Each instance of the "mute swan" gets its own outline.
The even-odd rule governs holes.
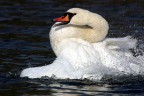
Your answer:
[[[123,38],[109,38],[105,39],[105,38],[108,33],[109,26],[107,21],[101,16],[95,13],[79,8],[71,8],[61,17],[55,19],[52,21],[56,22],[52,27],[50,33],[50,42],[53,50],[57,57],[55,61],[51,64],[44,66],[31,68],[27,68],[22,71],[20,76],[22,77],[37,78],[41,78],[42,76],[46,76],[50,77],[54,76],[61,79],[69,78],[72,79],[79,79],[88,78],[101,79],[104,75],[108,74],[123,73],[137,74],[141,72],[142,62],[142,57],[137,58],[133,56],[129,50],[130,48],[134,48],[136,45],[136,40],[128,36]]]

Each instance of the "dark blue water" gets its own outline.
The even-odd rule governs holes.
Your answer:
[[[116,95],[121,95],[119,96],[125,95],[129,96],[130,95],[135,95],[140,96],[144,95],[144,76],[132,76],[112,77],[110,76],[98,82],[95,82],[87,80],[56,80],[49,78],[34,79],[22,78],[19,77],[21,71],[28,67],[42,66],[43,65],[50,64],[56,57],[53,52],[50,45],[49,40],[49,31],[53,23],[51,20],[56,17],[60,16],[63,13],[70,8],[74,7],[78,7],[90,10],[90,11],[95,12],[103,16],[109,22],[110,26],[108,37],[121,37],[129,35],[140,40],[137,42],[141,45],[137,46],[143,50],[144,48],[143,44],[144,42],[144,0],[0,0],[0,96],[34,96],[63,95],[67,96],[92,95],[109,95],[107,96]]]

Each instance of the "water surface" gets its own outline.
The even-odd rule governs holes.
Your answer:
[[[56,80],[49,78],[34,79],[22,78],[19,77],[21,71],[28,67],[32,67],[46,65],[52,63],[56,56],[54,54],[51,48],[49,40],[49,31],[53,23],[51,20],[56,17],[59,17],[64,12],[70,8],[74,7],[78,7],[90,10],[90,11],[95,12],[103,16],[109,22],[110,26],[108,37],[123,37],[128,35],[132,36],[138,40],[139,45],[138,47],[144,51],[144,34],[143,30],[144,30],[144,0],[1,0],[0,3],[0,96],[37,96],[60,95],[74,95],[72,96],[81,95],[137,95],[141,96],[144,95],[144,80],[143,76],[131,76],[113,77],[109,76],[109,77],[99,82],[95,82],[86,80]]]

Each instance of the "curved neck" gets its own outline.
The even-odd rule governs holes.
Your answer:
[[[92,27],[95,32],[94,36],[95,34],[95,38],[97,38],[97,42],[103,40],[106,36],[108,33],[109,27],[108,23],[103,17],[99,15],[94,13],[90,13],[89,16],[93,18],[89,18],[88,22],[87,23],[88,25]]]

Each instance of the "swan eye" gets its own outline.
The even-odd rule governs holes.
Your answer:
[[[70,19],[75,15],[77,14],[75,13],[66,12],[66,14],[65,12],[63,16],[67,16],[68,15]]]
[[[70,15],[76,15],[76,13],[67,12],[63,14],[63,16]]]
[[[76,13],[74,13],[66,12],[66,14],[65,12],[63,16],[68,16],[69,18],[69,23],[70,21],[75,14],[76,16]]]

